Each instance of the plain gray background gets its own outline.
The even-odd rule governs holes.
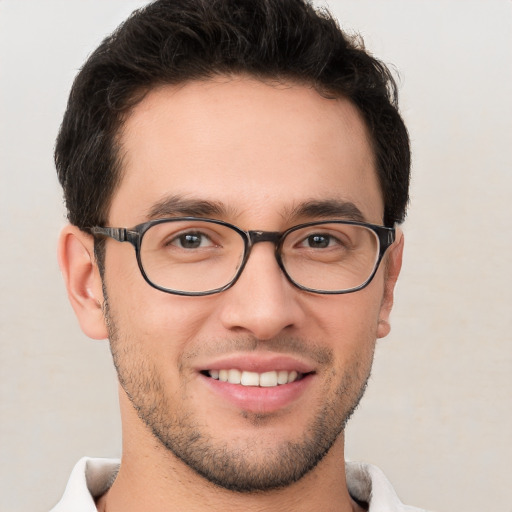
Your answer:
[[[508,0],[436,0],[333,1],[329,3],[344,28],[360,31],[372,52],[400,70],[401,106],[411,133],[414,160],[411,209],[404,227],[406,240],[405,262],[397,294],[392,335],[379,342],[373,375],[366,397],[347,429],[347,457],[379,464],[394,484],[404,502],[440,511],[512,510],[510,503],[512,408],[512,260],[511,197],[512,187],[512,2]],[[46,511],[60,498],[73,465],[82,456],[119,456],[120,436],[115,379],[106,342],[89,341],[80,331],[66,297],[55,256],[58,231],[66,222],[52,160],[53,145],[73,77],[89,53],[131,10],[145,2],[104,0],[0,0],[0,385],[0,510],[12,512]]]

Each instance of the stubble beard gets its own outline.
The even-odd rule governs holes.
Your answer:
[[[170,405],[166,388],[155,365],[141,357],[135,341],[121,335],[108,305],[106,290],[104,290],[104,314],[108,328],[111,350],[119,381],[138,415],[161,445],[190,468],[210,482],[227,490],[243,493],[270,491],[289,486],[310,472],[325,456],[343,431],[348,420],[357,407],[365,391],[371,368],[372,356],[364,364],[359,361],[354,368],[347,369],[332,395],[319,405],[310,423],[305,427],[303,437],[298,441],[283,441],[280,445],[270,447],[259,444],[256,436],[249,439],[225,441],[213,438],[191,413],[178,410]],[[268,417],[264,415],[241,413],[254,426],[264,428]],[[186,391],[181,388],[182,403],[186,405]],[[308,346],[307,341],[295,340],[292,344],[301,343]],[[337,378],[333,370],[329,379]]]

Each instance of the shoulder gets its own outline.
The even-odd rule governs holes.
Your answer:
[[[355,499],[369,504],[369,512],[427,512],[425,509],[404,505],[400,500],[391,484],[384,474],[378,467],[368,464],[353,462],[346,462],[346,471],[347,485],[350,493]]]
[[[115,479],[119,469],[120,461],[116,459],[93,458],[85,457],[78,461],[73,470],[70,477],[63,496],[59,502],[50,512],[96,512],[95,499],[105,493],[110,487]]]

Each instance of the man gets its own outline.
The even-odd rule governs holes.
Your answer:
[[[134,14],[92,54],[76,78],[56,146],[56,166],[64,190],[70,223],[60,236],[59,259],[70,299],[84,333],[95,339],[109,338],[119,381],[123,434],[123,461],[82,459],[75,468],[63,498],[53,511],[229,510],[408,511],[379,470],[369,465],[344,463],[344,426],[363,394],[370,373],[376,339],[388,335],[394,287],[401,267],[403,237],[396,225],[404,219],[408,195],[410,154],[407,133],[396,107],[396,87],[387,69],[341,32],[331,17],[298,0],[231,1],[161,0]]]

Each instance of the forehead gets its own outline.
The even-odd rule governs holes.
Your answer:
[[[110,224],[131,225],[147,220],[156,206],[170,197],[193,201],[200,200],[218,203],[224,215],[234,222],[273,223],[272,214],[286,218],[286,212],[294,211],[307,201],[343,201],[353,203],[368,221],[381,223],[383,206],[375,170],[373,155],[364,124],[356,108],[346,99],[326,99],[312,88],[291,84],[270,84],[248,78],[239,77],[193,82],[178,86],[163,86],[153,90],[136,106],[124,123],[120,138],[122,162],[122,177],[112,202],[109,219]]]

